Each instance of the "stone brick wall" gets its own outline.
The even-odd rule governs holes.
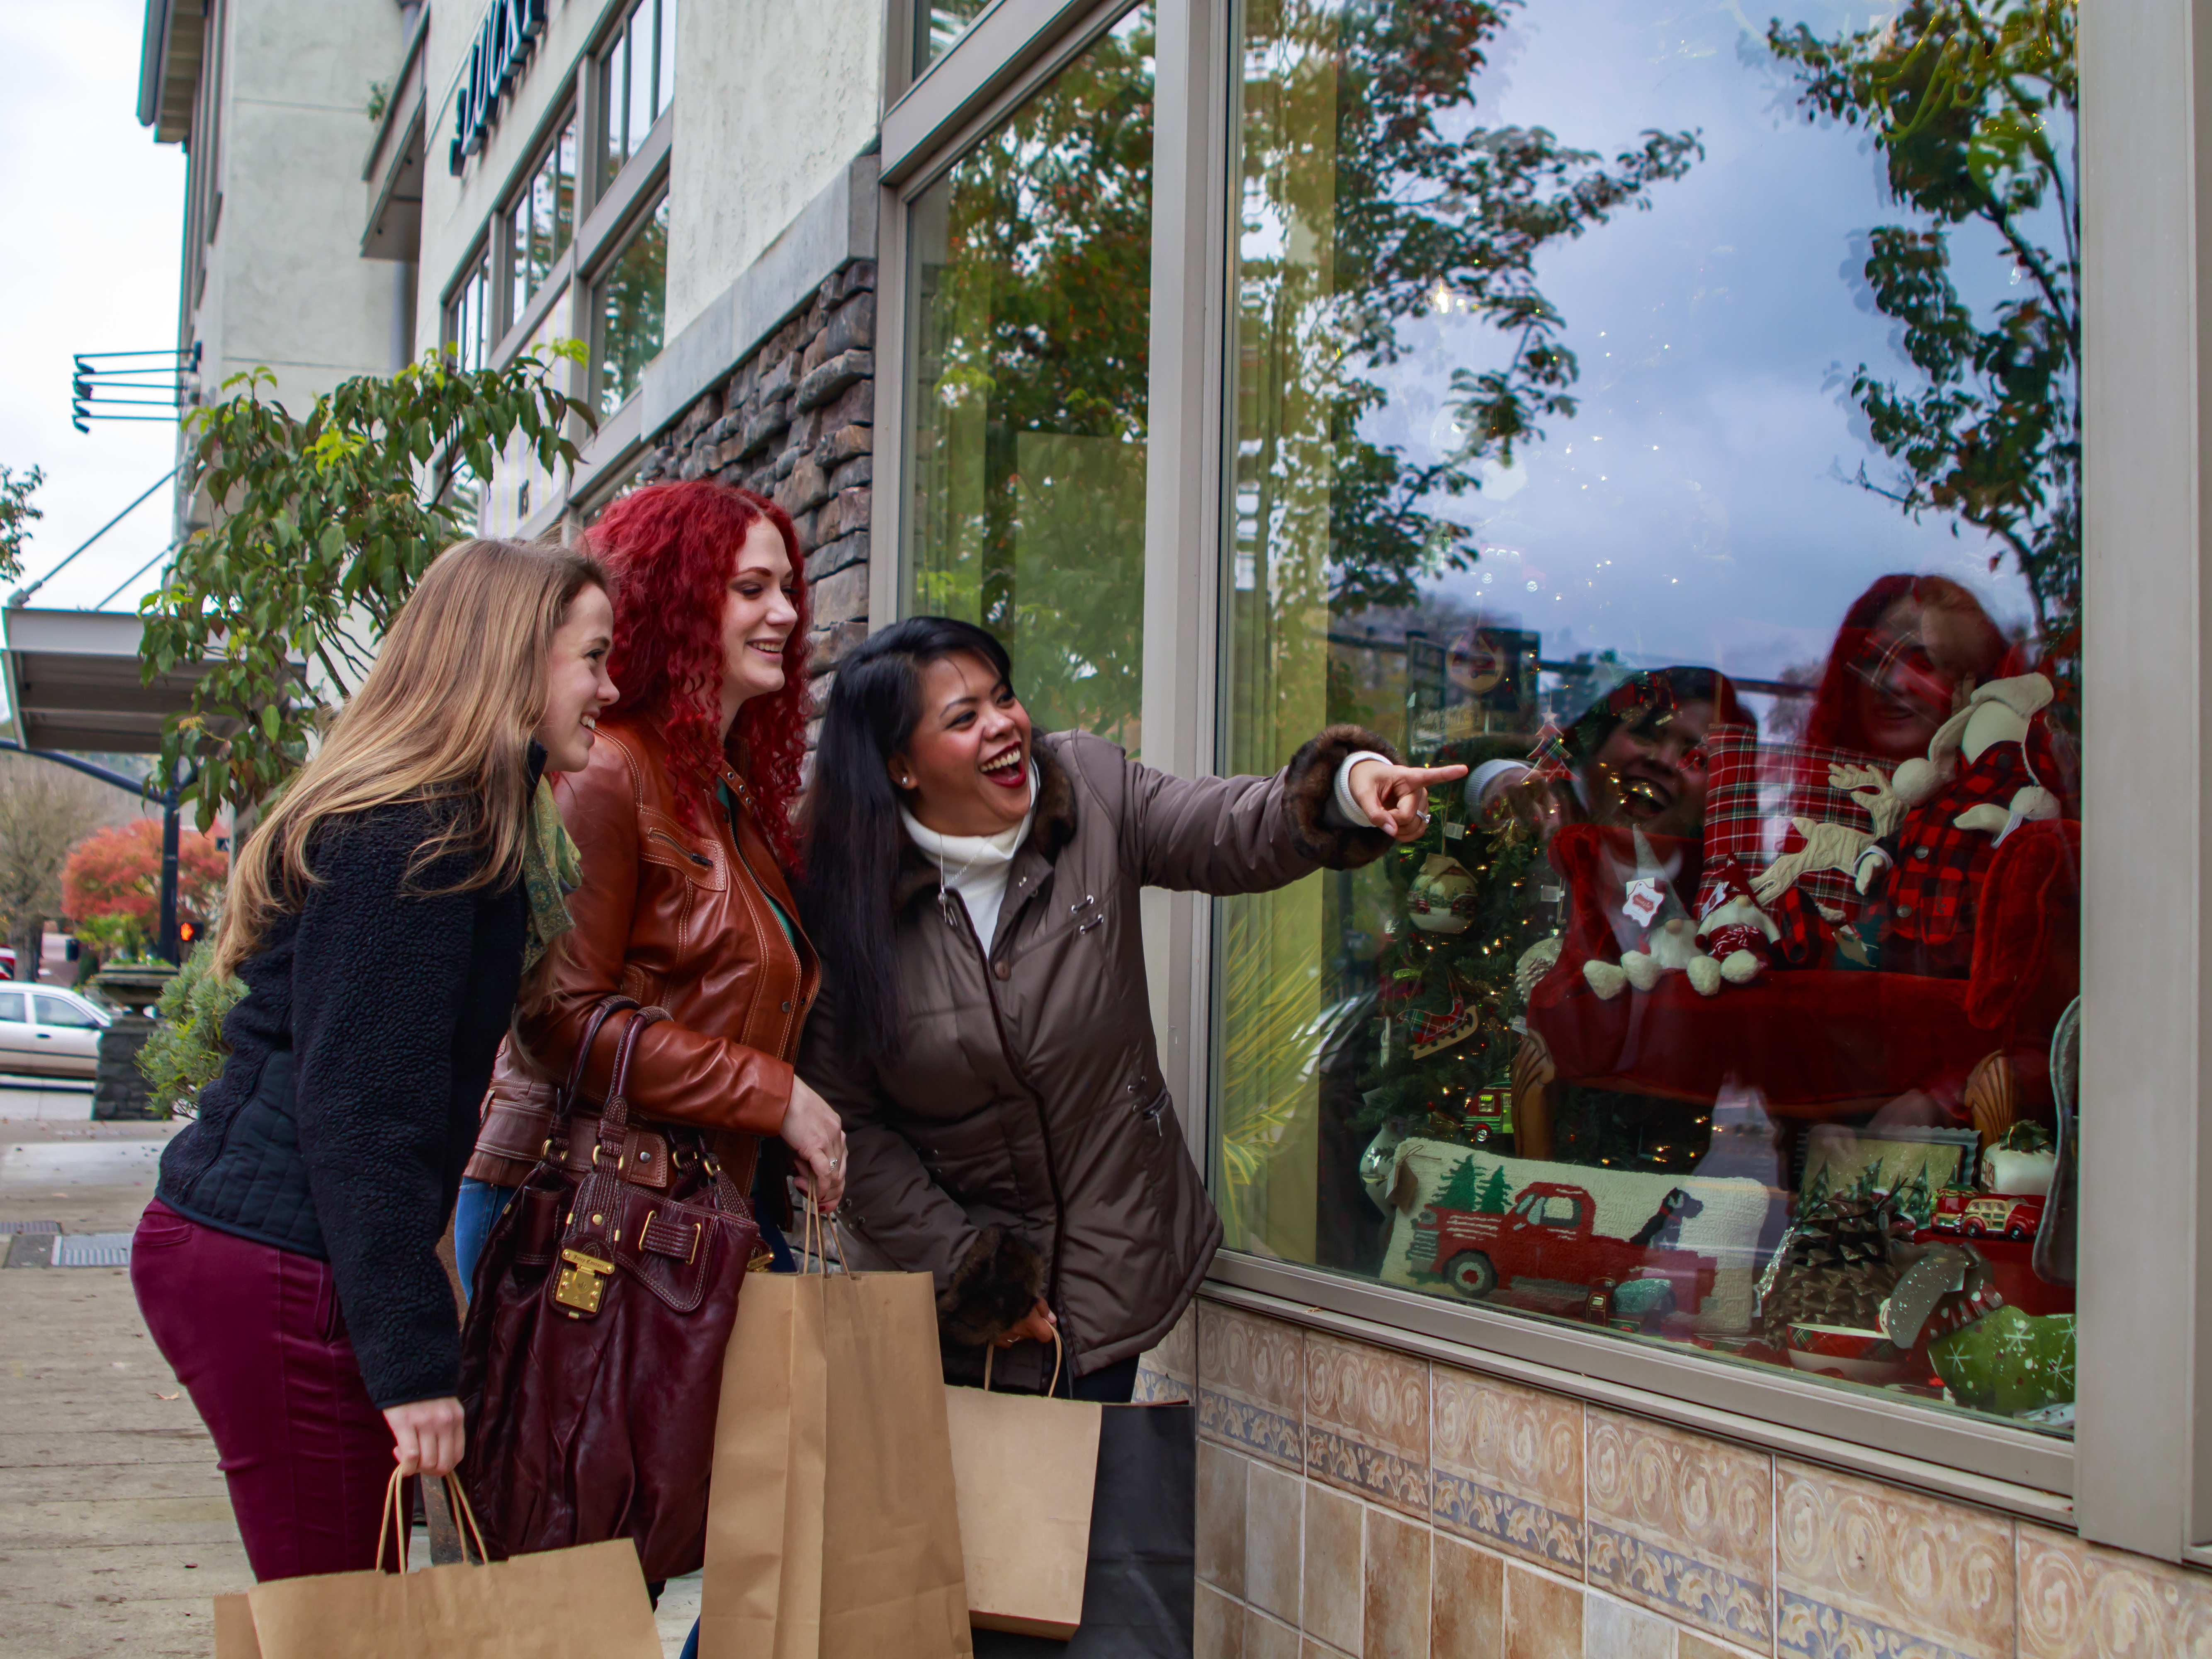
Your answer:
[[[768,494],[791,514],[798,533],[810,593],[813,671],[823,695],[836,664],[867,632],[872,471],[876,264],[858,259],[824,278],[805,310],[792,316],[744,359],[724,382],[702,396],[644,459],[637,482],[707,477]]]

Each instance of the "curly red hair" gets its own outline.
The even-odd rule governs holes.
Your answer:
[[[674,758],[689,763],[672,767],[679,815],[695,830],[711,806],[716,763],[725,758],[757,793],[759,820],[777,855],[793,871],[799,862],[790,811],[799,791],[810,703],[808,605],[802,558],[792,519],[781,507],[754,491],[706,481],[647,484],[611,504],[586,533],[586,544],[611,575],[616,623],[608,671],[622,694],[613,712],[647,718],[660,731]],[[783,690],[744,702],[718,753],[724,597],[744,538],[762,519],[776,527],[790,559],[797,622],[783,650]]]

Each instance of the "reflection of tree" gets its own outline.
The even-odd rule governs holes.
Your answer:
[[[924,494],[919,598],[922,608],[976,617],[1011,645],[1019,687],[1042,723],[1121,732],[1138,714],[1142,630],[1144,483],[1149,370],[1153,30],[1148,7],[1088,48],[957,166],[942,191],[945,226],[943,262],[926,268],[917,426]]]
[[[1601,223],[1621,206],[1649,207],[1651,185],[1681,175],[1703,152],[1694,133],[1651,133],[1610,163],[1540,129],[1475,126],[1476,88],[1493,40],[1519,0],[1255,0],[1248,15],[1244,88],[1243,302],[1245,332],[1248,526],[1277,589],[1305,549],[1323,553],[1328,599],[1339,612],[1416,602],[1421,577],[1472,561],[1471,532],[1428,508],[1475,487],[1474,464],[1541,437],[1546,417],[1573,416],[1577,360],[1562,342],[1565,320],[1536,284],[1537,254]],[[1501,366],[1458,368],[1450,379],[1459,441],[1436,461],[1415,461],[1399,446],[1362,436],[1361,426],[1392,394],[1369,374],[1401,359],[1402,325],[1448,312],[1475,318],[1504,337]]]
[[[603,413],[611,413],[636,389],[643,366],[658,352],[662,342],[666,286],[667,210],[665,199],[615,259],[602,286],[600,301],[603,311],[601,405]]]
[[[1923,222],[1873,229],[1864,272],[1880,311],[1900,323],[1901,346],[1925,386],[1910,391],[1860,365],[1850,386],[1878,444],[1902,469],[1894,482],[1860,481],[1916,515],[1932,507],[1987,532],[2010,550],[2027,583],[2045,641],[2056,647],[2077,622],[2080,605],[2080,258],[2074,0],[1910,0],[1892,22],[1828,40],[1772,22],[1769,43],[1797,75],[1807,112],[1864,127],[1885,158],[1891,191]],[[1985,327],[1951,281],[1949,227],[1978,222],[1999,236],[2021,295],[1992,307]]]

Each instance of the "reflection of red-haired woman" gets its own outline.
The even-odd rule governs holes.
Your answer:
[[[1803,737],[1811,744],[1858,751],[1895,762],[1923,754],[1961,691],[2001,673],[2008,642],[1977,599],[1962,585],[1942,576],[1897,574],[1880,577],[1850,606],[1832,648]]]
[[[805,584],[791,520],[753,492],[699,481],[647,486],[609,507],[586,539],[611,574],[617,621],[610,669],[620,668],[622,699],[600,723],[590,765],[556,786],[563,818],[580,852],[583,886],[568,899],[576,926],[549,995],[516,1021],[529,1060],[504,1051],[489,1097],[455,1237],[465,1281],[503,1200],[534,1164],[551,1125],[551,1080],[568,1076],[595,1007],[618,992],[669,1013],[638,1033],[626,1092],[634,1115],[706,1129],[742,1189],[750,1179],[763,1137],[781,1137],[800,1158],[816,1196],[834,1204],[842,1188],[843,1138],[834,1111],[794,1074],[792,1061],[819,975],[814,953],[798,928],[786,876],[794,863],[790,806],[799,784],[808,700]],[[603,1096],[625,1018],[602,1025],[585,1070],[583,1114]],[[593,1145],[589,1126],[577,1125],[569,1144]]]

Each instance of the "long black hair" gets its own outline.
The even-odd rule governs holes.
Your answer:
[[[930,663],[969,653],[988,663],[1001,682],[1011,678],[1011,661],[1001,642],[980,626],[948,617],[921,615],[887,627],[865,641],[838,665],[824,715],[805,811],[805,879],[800,896],[803,919],[837,1000],[840,1041],[860,1060],[894,1061],[901,1051],[892,897],[906,838],[888,768],[889,758],[908,747],[921,715],[921,674]]]

